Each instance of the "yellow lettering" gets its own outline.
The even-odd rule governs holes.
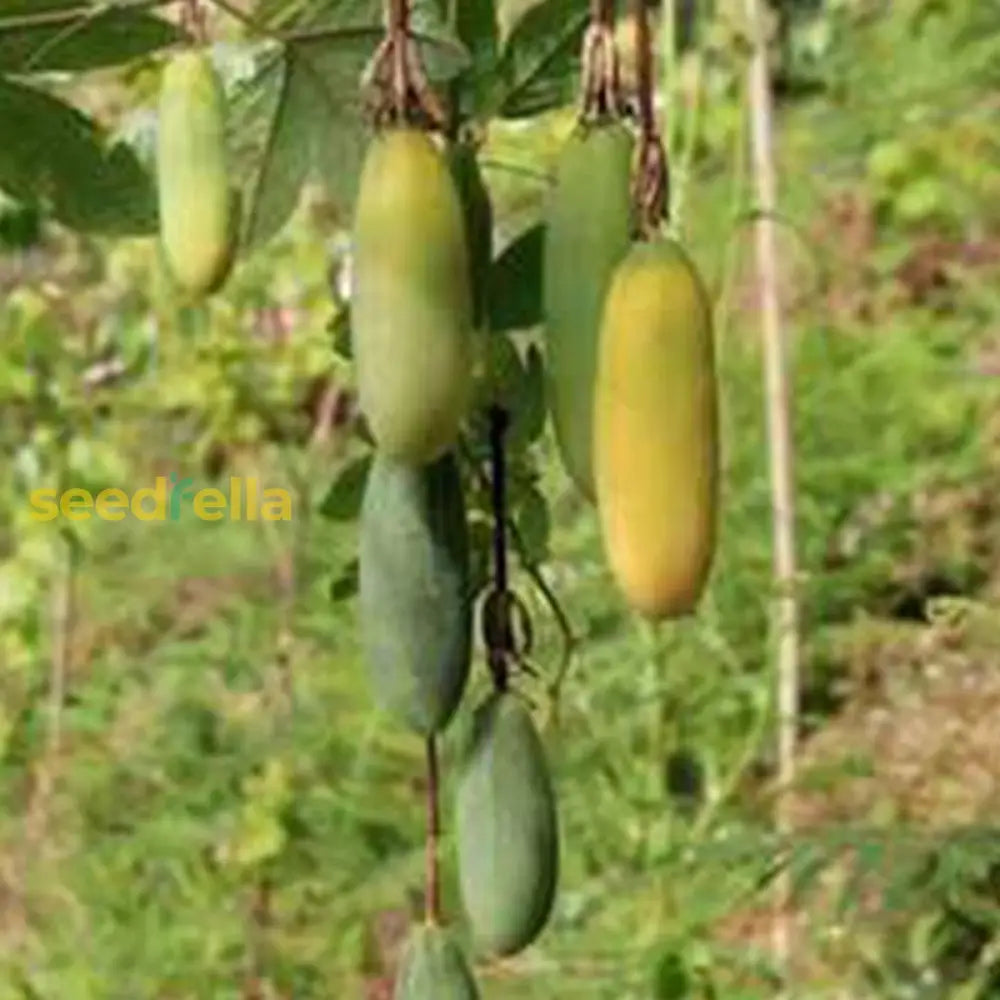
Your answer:
[[[136,519],[143,521],[164,520],[166,515],[167,499],[167,477],[157,476],[154,487],[142,488],[136,491],[132,498],[131,505],[131,512]],[[144,507],[144,501],[150,499],[154,502],[151,510]]]
[[[261,508],[263,519],[267,521],[290,521],[292,516],[292,506],[290,494],[284,489],[273,488],[264,490],[264,498]]]
[[[209,521],[217,521],[223,518],[227,500],[220,490],[213,488],[208,488],[198,491],[194,498],[193,507],[195,514],[199,519]]]
[[[62,514],[67,520],[76,521],[83,521],[90,518],[90,510],[93,505],[93,498],[85,489],[73,488],[64,492],[60,500],[60,509]]]
[[[95,500],[96,515],[103,520],[115,522],[123,520],[129,507],[129,500],[127,495],[123,490],[116,488],[111,488],[100,491]]]
[[[59,509],[56,499],[56,489],[38,489],[31,492],[29,500],[32,511],[31,515],[32,519],[40,521],[52,521],[59,515]]]

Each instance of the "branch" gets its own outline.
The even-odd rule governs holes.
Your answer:
[[[118,0],[118,2],[97,6],[89,4],[64,9],[44,11],[32,14],[14,15],[0,18],[0,33],[45,26],[64,24],[88,19],[114,11],[140,11],[168,5],[176,0]]]

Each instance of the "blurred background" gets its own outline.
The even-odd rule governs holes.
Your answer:
[[[359,444],[349,431],[351,371],[343,346],[341,283],[351,201],[307,184],[289,222],[243,259],[209,310],[176,309],[163,284],[154,239],[74,235],[38,204],[4,194],[0,226],[0,1000],[307,1000],[390,997],[393,965],[422,888],[423,747],[375,713],[357,648],[354,601]],[[1000,672],[1000,7],[992,0],[785,0],[774,8],[772,58],[778,104],[781,288],[791,347],[803,628],[803,714],[792,855],[795,996],[852,1000],[986,1000],[1000,996]],[[570,488],[547,430],[529,450],[543,502],[518,515],[578,642],[555,701],[545,687],[562,669],[562,634],[530,578],[517,578],[537,620],[536,679],[524,686],[542,712],[562,812],[563,866],[557,910],[538,944],[502,966],[477,969],[486,999],[757,1000],[775,995],[769,888],[780,862],[772,832],[774,760],[770,504],[746,144],[745,45],[739,3],[680,3],[665,100],[683,152],[684,233],[716,299],[725,456],[721,541],[710,588],[697,619],[653,632],[625,611],[603,562],[595,514]],[[243,475],[292,493],[292,521],[152,521],[40,523],[29,517],[29,491],[44,486],[137,489],[171,473],[205,487]],[[481,155],[504,242],[540,218],[550,168],[575,113],[573,106],[491,126]],[[120,68],[45,80],[149,158],[160,63],[149,57]],[[445,911],[460,918],[450,839],[451,751],[489,679],[479,656],[460,719],[444,739]],[[238,109],[247,60],[236,43],[216,48]],[[509,25],[521,12],[508,2],[499,15]]]

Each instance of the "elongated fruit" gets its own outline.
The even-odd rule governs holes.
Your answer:
[[[478,945],[490,955],[508,955],[523,949],[537,937],[548,919],[555,896],[559,868],[558,828],[555,798],[544,749],[527,709],[512,693],[495,693],[476,711],[471,742],[463,765],[457,796],[456,825],[461,896]]]
[[[405,949],[396,978],[393,1000],[479,1000],[480,995],[463,953],[458,945],[443,928],[433,925],[424,925],[414,929]]]
[[[459,197],[446,161],[426,134],[410,128],[389,128],[374,137],[362,169],[354,229],[352,328],[360,405],[380,450],[398,459],[416,463],[433,460],[454,444],[470,398],[472,305],[465,223]]]
[[[225,140],[225,103],[221,82],[206,52],[191,49],[172,58],[164,70],[160,96],[157,159],[159,213],[161,240],[167,264],[178,286],[196,297],[216,291],[226,279],[233,262],[239,205],[229,184],[229,168]]]
[[[695,608],[710,570],[715,543],[718,467],[717,393],[710,302],[694,266],[680,246],[670,241],[636,244],[614,274],[603,312],[595,400],[595,475],[598,507],[606,552],[612,571],[631,606],[652,619],[685,615]]]
[[[630,244],[630,168],[633,142],[625,125],[614,123],[579,129],[569,138],[561,154],[556,181],[548,208],[543,267],[543,289],[548,365],[548,386],[557,441],[565,468],[587,499],[594,499],[592,460],[593,391],[599,331],[604,297],[614,269],[627,252]]]
[[[459,472],[453,453],[448,453],[426,466],[411,466],[377,454],[369,473],[361,513],[359,565],[359,600],[360,630],[370,681],[378,705],[424,737],[444,729],[460,701],[469,673],[471,641],[471,612],[466,515]]]

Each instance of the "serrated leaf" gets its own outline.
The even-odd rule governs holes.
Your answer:
[[[95,122],[76,109],[41,91],[6,80],[0,80],[0,134],[10,137],[0,147],[0,187],[18,200],[45,205],[59,222],[81,231],[123,236],[148,234],[157,231],[155,185],[133,152],[123,142],[108,146]]]
[[[571,102],[574,98],[579,81],[582,38],[589,16],[589,7],[578,0],[542,0],[530,7],[514,26],[503,48],[498,69],[499,82],[493,95],[491,111],[507,118],[526,117]]]
[[[542,273],[544,225],[540,223],[531,227],[510,243],[494,263],[491,270],[489,291],[490,327],[492,331],[500,331],[529,328],[542,322]]]
[[[173,44],[186,37],[179,28],[149,13],[106,5],[95,5],[92,13],[81,16],[79,1],[46,3],[41,0],[17,0],[0,5],[0,72],[13,73],[60,71],[73,72],[118,65]],[[24,15],[37,14],[49,10],[54,15],[43,23],[25,26],[18,22]]]
[[[355,519],[359,514],[372,458],[369,453],[349,462],[341,468],[329,490],[320,505],[320,512],[324,517],[336,521],[347,521]]]

